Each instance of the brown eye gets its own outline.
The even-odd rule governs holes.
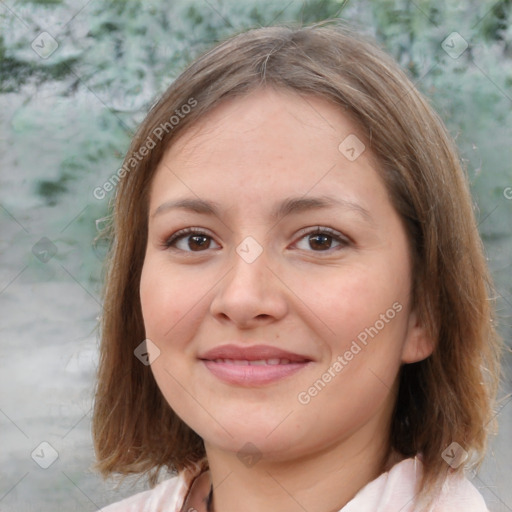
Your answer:
[[[297,245],[303,242],[303,246],[298,248],[302,250],[312,250],[315,252],[325,252],[331,250],[331,249],[342,248],[349,245],[349,240],[340,233],[328,228],[321,228],[319,227],[314,230],[307,233],[301,238]]]
[[[333,242],[333,237],[329,235],[321,234],[314,234],[309,236],[309,242],[310,246],[314,249],[322,250],[326,250],[330,249]]]
[[[170,248],[187,252],[200,252],[209,248],[210,250],[213,239],[211,236],[199,230],[189,228],[179,231],[166,240],[164,245],[166,248]]]
[[[196,250],[200,250],[205,248],[209,248],[211,238],[203,235],[193,235],[186,237],[188,240],[188,248],[194,251]]]

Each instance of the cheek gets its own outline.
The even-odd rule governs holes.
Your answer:
[[[403,272],[393,271],[389,265],[355,266],[327,274],[323,277],[318,275],[313,277],[295,276],[300,281],[296,289],[308,290],[304,302],[315,315],[310,320],[320,326],[328,338],[333,349],[340,350],[347,349],[346,345],[359,336],[362,341],[369,336],[368,331],[374,333],[376,328],[379,332],[397,335],[404,332],[409,288],[408,275]]]
[[[162,342],[167,338],[171,337],[179,343],[182,338],[176,334],[201,307],[201,303],[198,299],[205,293],[201,293],[201,281],[197,279],[188,279],[185,272],[170,272],[165,262],[160,261],[155,257],[147,256],[142,270],[140,286],[140,297],[146,335],[150,339],[154,338],[158,342]]]
[[[146,337],[155,345],[151,366],[151,370],[158,386],[175,413],[182,418],[191,416],[191,404],[183,390],[183,386],[190,381],[189,368],[186,362],[188,341],[193,335],[192,325],[196,322],[201,306],[197,299],[203,295],[193,287],[199,287],[198,280],[190,280],[181,273],[170,272],[166,262],[159,261],[158,255],[154,256],[146,256],[141,275],[140,288],[141,305]]]

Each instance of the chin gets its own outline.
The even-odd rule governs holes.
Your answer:
[[[238,452],[246,443],[251,443],[264,452],[277,452],[293,445],[295,440],[291,438],[289,428],[279,428],[280,423],[282,423],[284,416],[277,420],[273,418],[262,418],[257,414],[252,415],[239,410],[237,416],[232,419],[226,416],[217,416],[218,422],[211,419],[207,422],[202,421],[196,430],[193,424],[189,425],[209,444],[215,445],[224,450]],[[242,418],[244,422],[240,423]]]

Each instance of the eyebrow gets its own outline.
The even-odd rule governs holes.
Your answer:
[[[276,205],[270,214],[271,219],[276,220],[288,215],[301,213],[307,211],[331,208],[337,206],[350,211],[357,213],[365,220],[372,223],[373,219],[368,210],[356,203],[343,199],[330,196],[321,196],[317,197],[293,197],[287,198],[280,203]],[[220,207],[218,203],[197,198],[183,198],[183,199],[167,201],[161,204],[154,212],[151,216],[153,218],[174,209],[182,209],[201,214],[211,215],[220,217]]]

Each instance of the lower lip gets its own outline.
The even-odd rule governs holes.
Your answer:
[[[283,379],[296,373],[307,366],[309,362],[272,365],[239,365],[208,360],[203,360],[204,365],[217,378],[227,383],[246,387],[268,384]]]

